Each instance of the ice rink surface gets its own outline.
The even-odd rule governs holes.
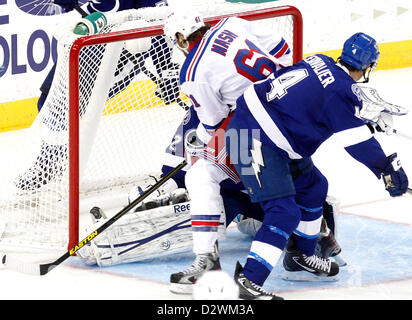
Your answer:
[[[335,139],[331,138],[321,146],[313,158],[316,165],[328,179],[330,184],[329,194],[341,200],[341,213],[339,219],[338,239],[343,249],[342,254],[348,265],[340,269],[340,281],[320,283],[287,282],[279,278],[282,271],[281,263],[274,269],[265,285],[267,290],[276,290],[283,298],[292,300],[412,300],[412,194],[392,199],[384,189],[383,181],[379,180],[365,167],[350,157]],[[37,299],[60,300],[66,299],[127,300],[190,300],[192,296],[176,295],[169,292],[168,280],[171,273],[180,271],[189,266],[193,260],[192,252],[185,252],[177,255],[135,263],[102,268],[85,266],[77,257],[72,257],[45,276],[39,277],[20,274],[0,266],[0,299],[5,300]],[[369,86],[376,88],[384,100],[412,109],[412,68],[377,72],[371,75]],[[234,228],[230,228],[226,240],[220,242],[222,269],[232,275],[237,259],[243,264],[248,253],[251,239]],[[387,155],[397,152],[407,174],[412,178],[412,140],[396,135],[388,136],[379,132],[376,137],[383,147]],[[395,128],[412,136],[412,113],[394,119]],[[0,148],[6,147],[14,138],[12,133],[0,134]],[[44,257],[27,258],[42,263]]]

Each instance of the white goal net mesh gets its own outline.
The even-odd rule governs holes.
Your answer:
[[[82,215],[96,205],[103,209],[120,208],[127,204],[127,194],[130,188],[150,174],[157,175],[161,169],[164,152],[170,143],[177,128],[185,116],[188,99],[179,91],[178,76],[182,56],[172,54],[159,27],[157,36],[124,41],[118,41],[84,47],[80,50],[79,69],[79,181],[80,213],[74,213]],[[11,165],[0,170],[0,250],[23,250],[35,248],[47,250],[65,250],[69,242],[69,207],[70,197],[69,188],[71,181],[69,166],[71,154],[69,148],[70,125],[69,116],[69,75],[74,71],[69,61],[72,44],[78,37],[67,28],[56,34],[58,42],[58,60],[52,86],[44,106],[31,127],[27,129],[19,147],[3,155]],[[168,8],[126,11],[108,15],[108,25],[100,35],[110,41],[110,35],[114,32],[149,26],[160,26],[167,15]],[[293,17],[288,16],[257,20],[264,28],[271,28],[274,32],[282,35],[293,48]],[[205,17],[212,17],[255,9],[257,5],[221,4],[210,8],[198,7]]]

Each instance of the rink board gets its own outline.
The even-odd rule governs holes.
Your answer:
[[[319,288],[333,288],[355,286],[362,286],[412,278],[412,250],[410,246],[412,242],[412,226],[394,223],[350,215],[342,214],[339,219],[340,237],[339,242],[343,248],[342,256],[348,264],[340,269],[340,280],[335,282],[294,282],[282,280],[280,276],[283,271],[281,260],[273,270],[264,287],[269,290],[275,290],[280,292]],[[145,260],[145,261],[102,268],[84,265],[79,258],[71,258],[67,263],[74,266],[91,269],[95,268],[108,273],[168,283],[171,273],[178,272],[190,266],[194,259],[191,251],[165,257]],[[237,261],[244,265],[251,241],[250,237],[241,233],[235,228],[230,228],[226,240],[220,242],[221,261],[222,269],[232,275]]]

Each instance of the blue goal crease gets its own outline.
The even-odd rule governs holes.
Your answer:
[[[412,278],[412,251],[409,244],[412,243],[412,226],[405,225],[355,216],[341,215],[339,219],[339,234],[338,241],[342,248],[341,255],[348,265],[340,268],[339,281],[333,282],[294,282],[282,280],[281,275],[284,270],[282,266],[282,256],[266,281],[264,287],[271,290],[292,291],[314,288],[359,286],[397,280],[408,279]],[[111,273],[124,275],[168,283],[171,273],[187,268],[193,261],[194,253],[190,249],[184,252],[136,262],[105,267],[101,268]],[[232,275],[237,261],[244,264],[249,253],[252,238],[239,232],[236,228],[229,228],[227,232],[227,237],[219,242],[220,257],[222,269]],[[190,221],[186,220],[165,230],[158,234],[135,242],[135,248],[154,239],[179,228],[191,227],[181,225]],[[81,260],[73,260],[76,265],[82,264]]]

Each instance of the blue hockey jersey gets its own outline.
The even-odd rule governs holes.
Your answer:
[[[253,85],[237,101],[237,112],[241,113],[245,126],[254,129],[261,129],[261,140],[267,144],[275,146],[280,149],[291,159],[298,159],[311,156],[323,142],[334,134],[338,135],[344,143],[345,149],[353,157],[364,164],[379,178],[383,169],[388,163],[386,155],[363,121],[359,117],[359,112],[362,107],[362,101],[357,97],[358,86],[344,67],[334,62],[331,58],[324,55],[313,55],[292,66],[277,71],[268,79]]]

